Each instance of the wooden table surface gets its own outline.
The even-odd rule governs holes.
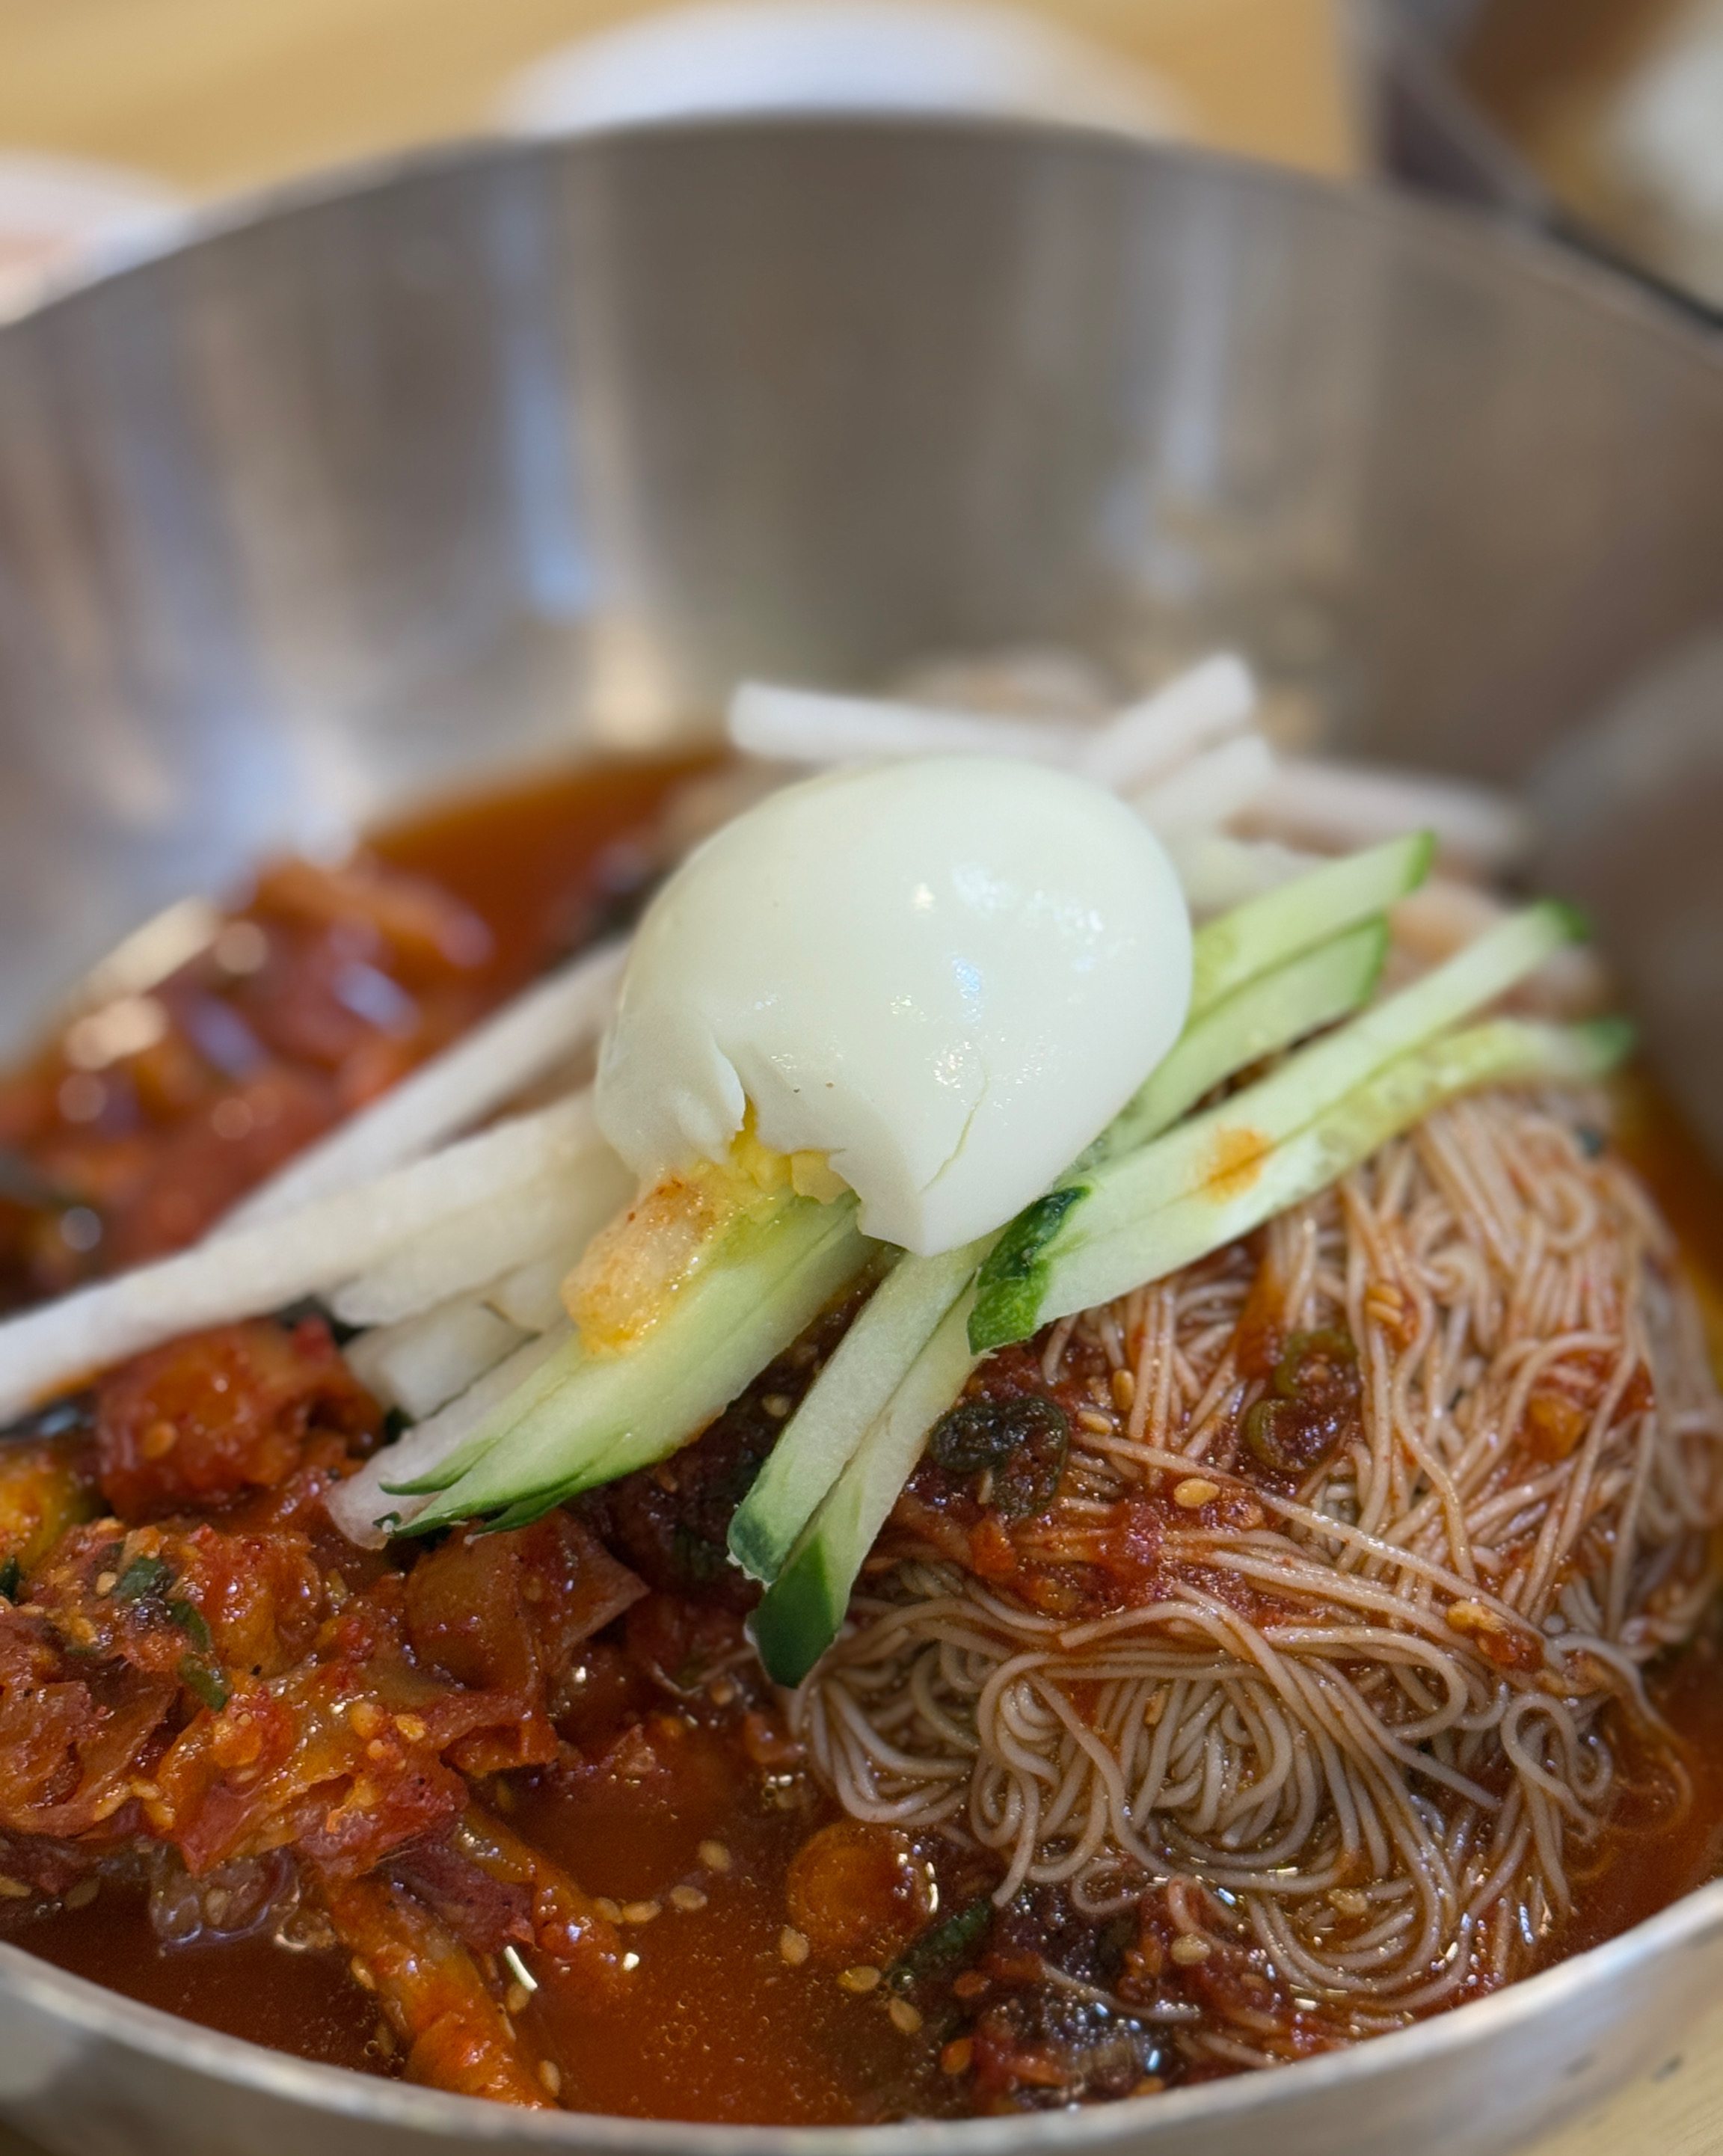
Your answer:
[[[266,182],[332,161],[369,155],[480,126],[510,73],[564,40],[643,12],[643,0],[0,0],[0,148],[45,151],[141,167],[201,196]],[[1033,0],[1044,11],[1158,72],[1179,94],[1203,141],[1326,173],[1356,169],[1360,134],[1341,20],[1344,0]],[[1540,2143],[1525,2156],[1717,2156],[1723,2149],[1723,2000],[1683,2048],[1681,2064],[1631,2087],[1587,2118]],[[0,2156],[38,2156],[33,2148],[0,2126]]]
[[[311,167],[481,126],[509,74],[562,42],[647,11],[646,0],[0,0],[0,148],[44,150],[143,167],[199,194],[270,181]],[[1340,23],[1346,0],[1028,0],[1028,5],[1158,71],[1178,92],[1204,141],[1331,173],[1353,167],[1359,137]]]

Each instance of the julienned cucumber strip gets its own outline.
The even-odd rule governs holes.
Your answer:
[[[1191,1263],[1316,1193],[1448,1100],[1483,1085],[1521,1081],[1587,1082],[1605,1075],[1631,1048],[1633,1029],[1615,1019],[1568,1029],[1510,1019],[1494,1020],[1412,1051],[1377,1074],[1261,1162],[1249,1187],[1222,1198],[1208,1188],[1186,1194],[1101,1245],[1091,1245],[1057,1281],[1054,1315],[1093,1306]],[[838,1635],[861,1565],[920,1456],[928,1426],[957,1394],[976,1359],[967,1343],[967,1296],[954,1306],[882,1419],[873,1426],[751,1621],[756,1644],[767,1671],[780,1684],[799,1685]]]
[[[1551,901],[1509,918],[1408,988],[1289,1058],[1273,1075],[1123,1158],[1093,1170],[1074,1188],[1037,1202],[1008,1228],[981,1274],[970,1337],[979,1352],[1028,1337],[1052,1314],[1045,1296],[1053,1270],[1078,1247],[1136,1222],[1174,1197],[1220,1178],[1236,1180],[1253,1160],[1305,1127],[1375,1071],[1476,1011],[1517,983],[1579,932],[1572,911]]]
[[[728,1540],[731,1555],[751,1577],[767,1582],[776,1578],[801,1532],[915,1363],[938,1323],[970,1282],[992,1242],[988,1238],[936,1257],[903,1256],[860,1312],[778,1440],[731,1522]]]
[[[577,1337],[570,1339],[503,1400],[465,1442],[420,1476],[407,1481],[383,1485],[389,1495],[418,1495],[449,1487],[570,1378],[587,1360]]]
[[[998,1240],[990,1236],[960,1252],[934,1259],[905,1258],[865,1307],[784,1431],[731,1525],[731,1554],[753,1578],[775,1580],[797,1537],[958,1294]],[[1376,919],[1350,930],[1244,983],[1189,1024],[1177,1045],[1079,1165],[1095,1166],[1156,1136],[1211,1088],[1234,1071],[1352,1012],[1372,993],[1387,944],[1387,924]],[[1013,1224],[1024,1279],[1033,1279],[1037,1241],[1049,1239],[1069,1199],[1063,1190]]]
[[[860,1567],[920,1455],[930,1425],[957,1395],[977,1359],[967,1346],[967,1329],[972,1296],[967,1291],[951,1306],[879,1417],[875,1419],[751,1618],[751,1628],[762,1664],[777,1683],[798,1685],[838,1634]]]
[[[502,1441],[517,1446],[546,1410],[562,1421],[576,1402],[591,1396],[605,1397],[604,1389],[617,1383],[633,1359],[630,1355],[595,1356],[587,1352],[577,1334],[552,1359],[504,1402],[460,1450],[412,1482],[385,1485],[390,1494],[418,1495],[450,1488]],[[685,1324],[687,1310],[698,1300],[692,1289],[716,1266],[739,1261],[770,1266],[783,1222],[794,1235],[809,1203],[786,1193],[775,1200],[768,1214],[738,1220],[694,1281],[682,1286],[664,1322]]]
[[[874,1247],[855,1226],[856,1201],[846,1196],[828,1205],[803,1199],[788,1199],[767,1221],[740,1223],[730,1243],[688,1283],[654,1331],[632,1352],[613,1357],[582,1356],[561,1387],[546,1394],[412,1524],[416,1533],[552,1494],[559,1500],[664,1458],[722,1410],[863,1267]]]
[[[1389,945],[1387,921],[1377,918],[1360,925],[1248,982],[1187,1024],[1179,1040],[1079,1163],[1079,1171],[1118,1158],[1161,1134],[1215,1086],[1240,1070],[1350,1014],[1366,1002],[1374,989]]]
[[[1300,1132],[1252,1162],[1239,1175],[1197,1185],[1054,1262],[1044,1312],[1048,1320],[1107,1301],[1136,1286],[1167,1276],[1326,1188],[1384,1143],[1458,1094],[1487,1085],[1524,1081],[1583,1083],[1603,1076],[1632,1047],[1633,1029],[1621,1019],[1603,1019],[1570,1028],[1505,1019],[1485,1023],[1409,1051],[1331,1105]]]
[[[1423,831],[1343,857],[1241,904],[1198,931],[1193,941],[1192,1019],[1200,1016],[1243,984],[1347,928],[1382,915],[1389,906],[1416,889],[1427,877],[1435,850],[1434,834]]]

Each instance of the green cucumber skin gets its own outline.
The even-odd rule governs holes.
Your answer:
[[[798,1683],[837,1635],[855,1578],[920,1455],[930,1425],[960,1392],[977,1358],[968,1347],[967,1325],[973,1291],[966,1291],[951,1307],[879,1417],[875,1419],[755,1612],[751,1624],[767,1671],[780,1683]]]
[[[741,1262],[710,1262],[640,1346],[623,1357],[582,1358],[561,1389],[546,1394],[413,1523],[415,1532],[546,1499],[552,1503],[667,1456],[726,1405],[864,1266],[874,1247],[854,1226],[855,1202],[843,1199],[824,1208],[810,1200],[792,1200],[773,1224],[794,1229],[788,1236],[756,1228]]]
[[[1146,1282],[1158,1280],[1252,1231],[1269,1217],[1315,1194],[1444,1102],[1485,1085],[1538,1081],[1591,1082],[1613,1069],[1631,1046],[1632,1029],[1612,1020],[1570,1029],[1500,1019],[1408,1051],[1262,1158],[1249,1188],[1223,1199],[1200,1187],[1180,1194],[1137,1223],[1085,1246],[1054,1273],[1044,1322],[1100,1304]]]
[[[732,1519],[727,1540],[730,1555],[747,1574],[766,1584],[776,1578],[805,1527],[954,1301],[967,1287],[992,1239],[984,1240],[930,1259],[904,1255],[864,1306],[781,1435]]]
[[[977,1285],[982,1298],[971,1324],[971,1345],[977,1354],[1028,1334],[1008,1329],[1033,1317],[1045,1291],[1049,1253],[1067,1215],[1090,1194],[1087,1182],[1069,1184],[1050,1193],[1023,1209],[1008,1227],[979,1272]]]
[[[1066,1214],[1038,1254],[1044,1289],[1085,1244],[1104,1240],[1208,1179],[1206,1165],[1227,1133],[1247,1131],[1266,1152],[1291,1137],[1370,1075],[1507,990],[1572,939],[1576,924],[1572,910],[1546,901],[1510,917],[1413,984],[1299,1051],[1268,1077],[1092,1177],[1087,1202]],[[995,1348],[1031,1336],[1053,1314],[1046,1296],[997,1294],[984,1280],[972,1334],[977,1343]]]
[[[785,1567],[751,1618],[749,1629],[763,1667],[773,1682],[791,1688],[800,1686],[838,1633],[847,1607],[849,1588],[833,1579],[823,1548],[813,1548]]]
[[[1424,882],[1435,856],[1434,833],[1421,832],[1341,858],[1241,905],[1198,931],[1194,941],[1191,1017],[1199,1017],[1238,987],[1340,932],[1378,916]]]
[[[1377,985],[1391,941],[1386,920],[1366,921],[1246,983],[1188,1024],[1178,1042],[1079,1165],[1103,1166],[1162,1135],[1210,1091],[1237,1071],[1349,1016],[1367,1002]]]
[[[1081,1163],[1099,1169],[1159,1136],[1203,1095],[1235,1070],[1351,1014],[1367,1000],[1378,979],[1389,944],[1386,922],[1364,921],[1236,989],[1188,1027],[1173,1050]],[[1023,1211],[1006,1231],[979,1274],[982,1297],[972,1332],[972,1346],[983,1353],[1033,1332],[1046,1287],[1050,1250],[1068,1213],[1087,1193],[1087,1185],[1073,1183]]]
[[[452,1486],[582,1367],[587,1360],[577,1337],[571,1340],[502,1402],[465,1443],[426,1474],[408,1482],[383,1484],[386,1494],[406,1496],[434,1493]]]

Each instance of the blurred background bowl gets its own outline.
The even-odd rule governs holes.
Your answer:
[[[833,120],[650,130],[448,152],[268,208],[0,331],[0,927],[8,952],[0,1017],[13,1040],[54,991],[147,912],[234,876],[264,846],[331,844],[382,808],[603,746],[644,748],[705,729],[740,671],[868,685],[927,659],[1033,645],[1079,651],[1124,690],[1224,642],[1259,667],[1283,737],[1531,787],[1546,809],[1545,875],[1592,902],[1667,1075],[1715,1141],[1723,1139],[1723,365],[1652,304],[1557,256],[1403,203],[1121,139],[1017,125]],[[1273,2138],[1278,2156],[1357,2156],[1388,2146],[1488,2156],[1659,2061],[1723,1973],[1723,1887],[1710,1888],[1616,1943],[1425,2028],[1291,2070],[1083,2116],[822,2138],[821,2148],[931,2151],[1113,2144],[1216,2156]],[[0,2111],[67,2156],[332,2156],[431,2148],[771,2148],[777,2137],[517,2115],[259,2053],[95,1990],[0,1948]]]

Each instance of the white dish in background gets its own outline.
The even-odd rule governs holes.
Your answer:
[[[1177,93],[1141,66],[1048,20],[1012,8],[952,0],[923,5],[897,0],[733,0],[733,3],[674,9],[572,42],[519,73],[504,91],[498,117],[513,132],[551,135],[708,114],[821,110],[987,113],[1094,126],[1148,138],[1179,139],[1192,131]]]

